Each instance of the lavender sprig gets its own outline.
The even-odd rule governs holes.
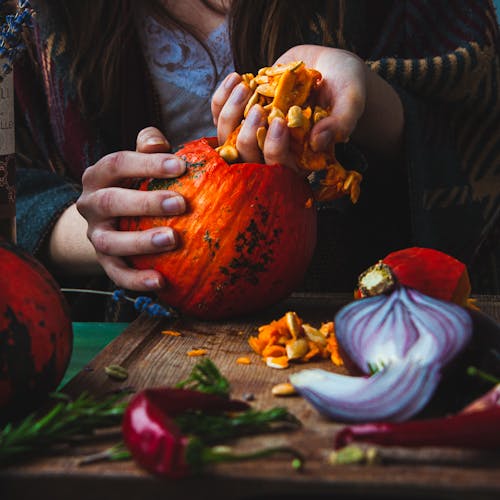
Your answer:
[[[7,0],[0,0],[0,18],[2,23],[0,27],[0,58],[3,62],[0,68],[0,82],[8,74],[12,71],[13,64],[25,49],[25,46],[22,35],[24,28],[31,28],[34,11],[30,4],[29,0],[17,0],[16,10],[14,14],[5,14],[4,12],[7,4]]]
[[[63,292],[86,293],[104,295],[110,296],[114,301],[118,302],[122,300],[128,301],[133,303],[135,309],[139,312],[144,312],[153,317],[177,318],[177,312],[170,308],[165,307],[156,302],[154,302],[152,298],[145,296],[139,296],[135,298],[125,295],[124,290],[118,289],[112,292],[108,291],[88,289],[72,288],[61,288],[62,293]]]

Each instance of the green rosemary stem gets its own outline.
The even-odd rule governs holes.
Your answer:
[[[76,439],[83,439],[90,437],[96,429],[112,427],[120,424],[127,403],[120,401],[124,397],[123,393],[114,394],[103,399],[99,400],[85,392],[73,401],[66,399],[64,395],[59,394],[55,395],[60,401],[42,416],[32,413],[16,424],[11,423],[6,425],[0,432],[0,464],[9,462],[27,454],[31,455],[48,454],[56,447]]]

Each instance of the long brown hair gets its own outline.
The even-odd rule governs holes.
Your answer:
[[[254,72],[262,67],[271,65],[280,55],[290,48],[304,42],[304,32],[313,26],[318,29],[317,42],[323,45],[330,45],[343,46],[343,24],[345,8],[345,0],[329,1],[305,0],[253,0],[249,2],[245,0],[233,0],[231,7],[229,18],[232,47],[236,70],[240,72]]]
[[[212,56],[195,29],[177,18],[167,10],[163,0],[56,0],[34,0],[35,7],[43,12],[50,3],[50,9],[46,11],[47,18],[56,15],[58,28],[64,31],[59,33],[71,55],[70,75],[74,82],[83,107],[92,108],[103,113],[113,101],[113,96],[122,76],[121,67],[127,55],[127,47],[137,34],[136,22],[145,12],[154,16],[166,26],[174,26],[190,32],[206,49],[213,62]],[[260,67],[269,65],[288,48],[303,42],[304,29],[314,21],[322,23],[319,43],[327,44],[336,43],[341,45],[342,24],[345,0],[331,0],[327,1],[309,0],[232,0],[228,12],[232,49],[236,70],[240,72],[254,72]],[[225,13],[220,4],[209,0],[200,0],[209,8],[220,13]]]

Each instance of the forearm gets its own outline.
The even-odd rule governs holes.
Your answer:
[[[75,204],[72,204],[63,212],[54,226],[47,243],[46,252],[46,256],[51,267],[54,271],[62,274],[75,276],[103,274],[103,269],[98,263],[95,250],[87,237],[87,223],[77,210]]]

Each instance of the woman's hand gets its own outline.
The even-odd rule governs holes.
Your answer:
[[[162,216],[177,215],[185,212],[185,200],[174,191],[162,190],[145,192],[123,187],[124,181],[131,178],[153,177],[158,178],[172,178],[183,174],[186,167],[184,162],[176,156],[168,153],[170,146],[167,140],[157,129],[150,127],[143,130],[138,134],[136,151],[123,151],[106,155],[94,165],[87,168],[82,177],[83,191],[75,206],[88,223],[87,237],[95,248],[98,261],[111,280],[119,287],[140,291],[152,290],[164,287],[164,280],[161,274],[154,270],[138,270],[130,268],[125,261],[125,257],[136,254],[163,252],[174,249],[177,243],[175,231],[168,227],[158,227],[144,231],[121,231],[117,229],[117,218],[124,216]]]
[[[292,48],[280,57],[275,63],[284,63],[301,60],[309,67],[318,70],[323,75],[323,82],[319,91],[317,104],[324,108],[331,108],[330,115],[316,123],[311,131],[310,139],[312,148],[317,151],[327,151],[335,143],[348,141],[351,137],[362,146],[381,155],[391,157],[399,152],[404,121],[402,105],[398,95],[388,83],[370,70],[367,66],[357,55],[344,50],[311,45],[303,45]],[[240,77],[234,73],[230,74],[214,94],[212,101],[212,112],[217,126],[219,143],[223,143],[229,134],[240,122],[251,92],[241,81]],[[271,123],[264,145],[263,155],[266,163],[278,162],[297,169],[289,148],[289,136],[285,121],[281,119],[274,119]],[[262,157],[256,141],[256,129],[264,123],[263,110],[256,104],[247,115],[237,139],[236,147],[244,161],[262,161]]]

